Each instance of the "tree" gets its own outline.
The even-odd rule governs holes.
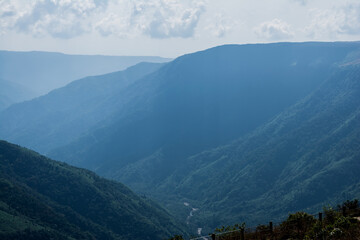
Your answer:
[[[290,214],[287,220],[283,222],[280,226],[281,232],[281,237],[287,239],[287,238],[304,239],[305,237],[307,232],[311,229],[312,229],[316,221],[314,217],[304,212],[298,212],[294,214]]]

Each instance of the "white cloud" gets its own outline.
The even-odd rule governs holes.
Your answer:
[[[276,18],[271,21],[262,23],[257,27],[254,28],[254,31],[258,37],[268,40],[282,40],[291,38],[294,36],[293,32],[292,32],[289,24],[279,19]]]
[[[128,37],[132,35],[147,35],[153,38],[188,38],[194,36],[195,29],[199,21],[201,16],[205,11],[205,5],[203,1],[195,0],[81,0],[30,0],[26,1],[16,0],[2,0],[0,3],[0,27],[3,34],[7,31],[15,30],[18,32],[29,34],[36,37],[41,37],[49,35],[55,38],[62,38],[66,39],[75,37],[95,31],[104,37],[112,35],[120,37]]]
[[[312,18],[312,21],[310,25],[306,27],[305,32],[311,37],[316,39],[321,38],[337,38],[342,35],[355,35],[360,34],[360,4],[351,4],[339,8],[325,9],[315,9],[311,10],[310,14]]]
[[[171,0],[130,0],[128,1],[123,1],[113,8],[119,9],[120,12],[112,12],[112,17],[105,16],[95,25],[98,32],[104,36],[112,35],[123,36],[128,36],[134,34],[144,34],[149,36],[152,38],[172,38],[170,37],[187,38],[192,37],[201,15],[205,10],[205,6],[202,1],[188,0],[189,1]]]
[[[177,37],[186,38],[194,36],[194,31],[196,27],[201,15],[205,10],[204,4],[193,4],[196,2],[192,2],[193,6],[189,7],[185,7],[181,5],[176,1],[170,1],[166,2],[162,0],[160,6],[154,13],[150,18],[150,23],[144,27],[144,32],[154,38],[158,38]]]
[[[124,19],[117,15],[112,12],[108,14],[98,22],[95,24],[95,28],[102,36],[106,37],[112,35],[116,35],[119,37],[126,37],[125,32],[128,28],[129,30],[129,25],[127,19]]]
[[[311,41],[315,40],[328,41],[340,40],[347,41],[358,40],[360,35],[359,19],[360,13],[359,6],[360,0],[249,0],[228,0],[224,1],[206,0],[0,0],[0,48],[11,50],[38,50],[70,52],[85,54],[91,53],[102,54],[148,54],[168,56],[173,57],[177,55],[219,45],[231,43],[243,43],[266,42],[282,40],[299,41]]]
[[[88,20],[89,15],[95,10],[97,6],[93,0],[79,0],[75,1],[63,0],[53,0],[51,1],[38,1],[30,12],[19,18],[16,24],[17,29],[21,31],[28,32],[36,36],[50,35],[57,38],[72,38],[92,30]]]
[[[3,0],[2,4],[6,6],[6,9],[12,9],[0,13],[1,25],[5,31],[16,29],[16,31],[25,33],[39,37],[49,35],[56,38],[70,38],[78,36],[91,31],[91,15],[100,9],[105,9],[107,1],[83,0],[35,0],[29,1],[11,0]],[[5,9],[2,5],[0,9]]]
[[[308,0],[292,0],[290,1],[296,2],[304,6],[308,3]]]
[[[221,38],[225,37],[228,33],[232,31],[234,26],[239,24],[238,23],[236,20],[231,19],[222,14],[219,13],[215,15],[210,24],[206,29],[211,31],[211,34],[216,37]]]
[[[6,34],[6,30],[12,27],[15,23],[17,19],[17,14],[16,7],[10,0],[8,1],[0,1],[0,35],[2,35]]]

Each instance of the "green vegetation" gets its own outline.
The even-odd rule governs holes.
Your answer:
[[[184,227],[178,223],[164,210],[151,201],[137,196],[122,184],[101,178],[89,171],[72,167],[64,163],[56,162],[29,150],[1,141],[0,142],[0,239],[163,239],[176,233],[185,234]]]
[[[334,43],[289,43],[223,46],[180,57],[162,67],[153,66],[132,70],[80,80],[38,99],[12,107],[0,114],[0,137],[40,149],[53,158],[93,170],[103,176],[123,182],[139,193],[148,195],[159,201],[184,222],[188,219],[193,232],[200,228],[206,233],[218,226],[243,221],[251,225],[271,219],[275,221],[282,219],[290,212],[317,212],[324,205],[360,197],[360,140],[360,69],[357,52],[360,46],[359,42]],[[82,181],[96,185],[92,177],[83,177]],[[189,218],[190,206],[199,209]],[[115,212],[104,209],[103,216]],[[91,203],[98,211],[103,210],[95,203]],[[85,217],[94,217],[94,212]]]
[[[170,195],[177,194],[184,202],[188,202],[200,209],[193,217],[194,229],[201,227],[207,231],[223,224],[227,225],[240,220],[252,225],[272,219],[277,222],[290,212],[303,211],[317,212],[325,205],[343,201],[347,199],[360,197],[360,177],[359,173],[360,165],[360,97],[360,65],[350,65],[345,67],[339,67],[332,77],[327,81],[316,91],[292,107],[282,113],[252,133],[230,144],[195,155],[183,161],[183,165],[158,188]],[[176,209],[177,205],[171,206],[172,199],[167,201],[169,209]]]
[[[316,217],[305,212],[297,212],[293,214],[289,214],[288,218],[276,225],[259,225],[256,227],[247,227],[244,223],[240,225],[228,226],[215,229],[214,233],[208,235],[214,236],[216,240],[260,240],[264,239],[279,240],[353,240],[360,239],[360,222],[358,218],[360,215],[360,210],[357,199],[353,201],[348,201],[339,206],[337,210],[327,207],[323,208],[323,212],[316,216]],[[183,240],[182,236],[177,235],[170,240]]]
[[[273,231],[269,231],[269,228],[261,230],[258,227],[255,232],[248,231],[246,234],[246,239],[263,239],[266,237],[271,237],[271,239],[313,239],[324,240],[322,239],[331,240],[353,240],[360,239],[360,221],[356,218],[360,216],[359,205],[354,209],[347,209],[347,213],[343,215],[341,209],[335,210],[331,208],[324,208],[324,218],[322,219],[317,218],[304,212],[298,212],[294,214],[290,214],[288,218],[279,225],[274,227]],[[357,200],[351,202],[357,204]],[[229,238],[223,237],[224,240]]]
[[[109,118],[86,131],[83,137],[47,152],[52,158],[92,170],[103,176],[118,180],[138,192],[154,195],[159,192],[167,196],[167,191],[158,188],[178,167],[182,167],[186,158],[200,153],[205,150],[220,146],[249,133],[315,90],[330,76],[334,65],[360,46],[359,43],[281,43],[277,44],[239,45],[222,46],[180,57],[154,72],[137,81],[121,91],[109,94],[110,101],[103,109],[117,109]],[[180,179],[173,179],[171,188],[175,188]],[[5,136],[19,138],[16,132]],[[32,124],[31,129],[37,129],[37,124]],[[91,117],[98,116],[98,112],[93,112]],[[38,110],[39,106],[34,104],[33,107]],[[297,65],[291,65],[295,60]],[[45,137],[41,141],[48,141]],[[52,139],[58,139],[55,135]]]

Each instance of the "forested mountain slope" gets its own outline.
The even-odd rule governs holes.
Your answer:
[[[55,90],[44,96],[25,102],[14,105],[0,113],[0,138],[31,148],[42,153],[47,153],[50,149],[64,145],[74,140],[94,125],[108,118],[115,112],[120,105],[125,103],[118,100],[123,95],[123,91],[129,86],[144,76],[162,67],[162,63],[141,63],[122,71],[99,76],[89,77],[75,81],[62,88]]]
[[[120,105],[114,121],[110,120],[75,142],[51,152],[50,156],[94,170],[104,176],[119,179],[138,191],[152,193],[174,171],[183,164],[184,159],[207,149],[227,143],[253,130],[319,87],[321,83],[331,75],[334,67],[359,48],[359,43],[279,43],[281,44],[247,45],[233,45],[223,46],[180,57],[157,71],[143,78],[127,88],[119,102],[127,102],[130,104]]]
[[[165,239],[175,234],[185,234],[181,224],[177,223],[167,212],[151,201],[138,196],[122,184],[104,179],[87,170],[72,167],[66,164],[54,161],[29,150],[0,140],[0,239]]]
[[[345,199],[360,198],[360,161],[360,69],[359,60],[350,63],[339,66],[337,72],[315,92],[252,133],[228,145],[216,148],[188,158],[181,167],[158,188],[158,192],[170,196],[175,196],[182,201],[186,201],[202,209],[193,220],[199,224],[209,224],[213,227],[220,224],[244,221],[254,224],[285,217],[288,212],[300,210],[305,210],[316,213],[323,206],[328,204],[335,205]]]
[[[357,151],[353,150],[357,143],[357,122],[358,90],[357,86],[358,70],[359,42],[334,43],[288,43],[222,46],[183,56],[134,78],[124,78],[128,71],[92,78],[96,84],[93,88],[85,89],[86,84],[76,89],[77,83],[88,83],[81,80],[33,101],[13,106],[0,114],[0,133],[0,137],[40,150],[53,158],[93,170],[99,174],[123,182],[136,191],[154,196],[166,203],[173,212],[188,214],[182,202],[188,202],[201,209],[192,222],[214,226],[225,223],[232,224],[243,220],[258,223],[273,217],[281,217],[288,211],[321,205],[328,200],[332,201],[343,192],[356,195],[359,191],[355,182],[358,178],[350,172],[344,183],[326,185],[335,176],[347,171],[358,169],[355,162],[349,160],[353,166],[347,169],[347,162],[336,154],[356,158]],[[330,186],[335,188],[321,195]],[[341,160],[332,160],[329,155]]]

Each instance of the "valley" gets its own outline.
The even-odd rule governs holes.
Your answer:
[[[189,0],[0,0],[0,240],[271,240],[360,240],[360,0],[355,0],[231,0],[223,1]]]
[[[117,185],[137,200],[129,200],[147,208],[151,213],[140,212],[134,220],[144,219],[146,229],[155,228],[149,223],[157,220],[156,227],[163,226],[151,234],[168,237],[178,233],[187,236],[208,233],[220,226],[244,222],[254,225],[271,220],[282,220],[291,212],[301,211],[318,212],[325,204],[335,205],[346,200],[360,197],[359,179],[360,135],[360,68],[358,55],[360,42],[307,42],[239,45],[224,45],[179,57],[167,63],[139,63],[124,70],[97,76],[82,78],[32,100],[12,105],[0,112],[0,138],[34,150],[58,162],[49,165],[60,166],[78,174],[93,175],[85,170],[70,167],[66,164],[91,170],[110,181],[97,177],[106,184],[95,191],[103,196],[113,196],[109,192],[101,193],[102,189],[118,181],[130,187],[139,197],[122,185]],[[6,175],[12,164],[4,166],[4,185],[7,189],[15,183],[17,194],[25,194],[28,188],[42,201],[44,193],[40,191],[43,187],[34,190],[30,180]],[[110,227],[112,219],[104,228],[87,214],[84,221],[97,226],[100,232],[91,234],[109,234],[110,239],[129,231],[125,229],[118,232]],[[75,237],[72,227],[78,223],[71,222],[59,233]],[[57,231],[45,222],[34,222],[35,229],[42,229],[45,225]],[[59,209],[70,204],[51,200],[48,204],[55,204]],[[68,214],[80,214],[74,205]],[[113,205],[103,214],[105,220],[112,210]],[[34,153],[27,153],[30,159],[40,157]],[[105,211],[91,205],[95,213]],[[46,170],[28,175],[45,174]],[[19,147],[8,145],[14,152]],[[3,212],[11,216],[13,210]],[[161,206],[153,205],[152,201],[158,202]],[[29,215],[23,214],[23,219],[28,219]],[[132,212],[136,207],[128,205]],[[4,206],[10,204],[4,200]]]

